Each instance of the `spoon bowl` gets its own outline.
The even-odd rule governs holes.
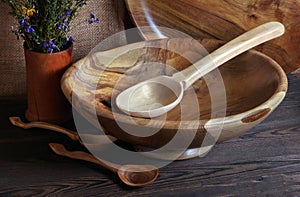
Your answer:
[[[127,185],[134,187],[140,187],[153,183],[156,179],[158,175],[158,170],[156,167],[149,165],[123,165],[118,169],[117,173],[120,179]]]
[[[167,76],[160,76],[137,84],[127,89],[121,93],[121,95],[116,98],[116,105],[126,113],[134,116],[143,117],[156,117],[161,115],[167,112],[172,109],[178,104],[179,104],[183,96],[184,89],[182,84]]]

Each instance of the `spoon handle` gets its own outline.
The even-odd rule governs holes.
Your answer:
[[[105,161],[98,159],[92,155],[88,153],[81,151],[72,151],[72,152],[68,150],[61,144],[53,143],[49,143],[49,147],[58,155],[67,157],[73,159],[81,160],[86,161],[93,163],[94,163],[112,171],[113,172],[117,173],[119,166],[115,164],[113,164],[107,161],[103,162]]]
[[[183,83],[184,88],[185,90],[193,84],[197,80],[213,70],[217,68],[224,63],[236,56],[260,44],[280,36],[284,34],[285,28],[281,23],[277,22],[268,22],[253,29],[241,35],[234,39],[229,42],[203,58],[184,70],[173,75],[172,78],[179,82]]]
[[[52,124],[44,122],[37,121],[28,123],[24,123],[21,119],[20,117],[9,117],[10,122],[15,126],[16,126],[20,127],[24,129],[36,128],[40,128],[55,131],[66,135],[75,141],[79,141],[79,137],[77,133],[73,131],[66,129],[57,125]]]

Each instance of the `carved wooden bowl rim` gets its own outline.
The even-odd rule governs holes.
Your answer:
[[[246,53],[250,53],[254,55],[257,55],[265,59],[278,75],[279,79],[278,86],[276,90],[268,100],[255,107],[251,109],[238,114],[226,116],[225,118],[217,118],[212,121],[206,120],[200,120],[200,124],[204,123],[201,125],[208,124],[211,126],[222,124],[225,122],[228,123],[234,123],[238,119],[246,118],[257,111],[266,109],[266,105],[270,108],[267,112],[268,113],[272,112],[280,103],[283,99],[287,91],[287,79],[286,74],[277,62],[276,62],[268,56],[259,52],[255,50],[251,50]],[[139,124],[143,125],[147,125],[148,119],[141,118],[137,117],[131,117],[125,114],[115,113],[113,114],[110,108],[99,102],[100,109],[96,109],[98,117],[102,117],[114,120],[116,119],[120,122],[130,124],[132,120]],[[68,79],[67,79],[70,75],[76,68],[79,64],[75,63],[71,68],[67,70],[63,78],[62,83],[62,88],[68,100],[72,103],[72,93],[65,90],[66,84],[64,83],[68,83]],[[178,129],[178,121],[171,120],[167,120],[164,123],[163,129],[171,130]],[[194,129],[192,125],[197,122],[199,123],[199,120],[189,120],[185,121],[180,121],[181,127],[185,129],[185,130]],[[154,127],[159,124],[155,124],[156,121],[161,121],[159,120],[152,120],[154,123],[150,125]],[[89,106],[91,104],[82,102],[82,106],[83,105]],[[271,102],[276,107],[269,106]],[[88,110],[93,110],[93,108],[84,108]]]

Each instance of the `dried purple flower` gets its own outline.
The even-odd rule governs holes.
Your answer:
[[[63,25],[62,24],[58,24],[56,25],[59,30],[62,30],[63,29]]]
[[[19,23],[21,27],[24,27],[26,24],[26,19],[23,17],[21,21]]]
[[[58,48],[55,44],[53,40],[49,40],[48,42],[46,41],[43,42],[42,45],[43,48],[47,49],[48,54],[49,53],[51,53],[55,50],[53,49],[58,49]]]
[[[73,37],[71,35],[68,39],[68,42],[72,42],[71,43],[75,41]]]
[[[71,15],[71,11],[67,10],[65,14],[67,15],[65,16],[70,16]]]
[[[97,18],[95,14],[91,13],[90,15],[90,19],[88,21],[89,24],[95,23],[99,23],[99,19]]]
[[[96,17],[96,15],[92,13],[91,12],[90,17],[91,19],[95,19]]]
[[[26,28],[26,33],[30,34],[28,33],[34,33],[35,31],[33,27],[31,26],[30,26]]]
[[[64,23],[68,23],[69,19],[66,17],[63,19]]]

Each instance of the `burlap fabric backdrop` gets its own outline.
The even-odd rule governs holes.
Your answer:
[[[75,40],[74,49],[74,62],[88,54],[88,52],[104,39],[120,31],[124,30],[124,19],[125,7],[122,0],[89,0],[86,6],[82,8],[78,16],[74,22],[71,33]],[[0,47],[0,97],[22,97],[26,96],[26,82],[25,63],[22,45],[22,40],[16,40],[15,36],[11,31],[11,26],[16,25],[16,21],[14,19],[9,13],[10,9],[6,3],[0,3]],[[100,20],[99,24],[88,25],[87,21],[91,12],[95,13]],[[107,48],[110,48],[109,43]]]

